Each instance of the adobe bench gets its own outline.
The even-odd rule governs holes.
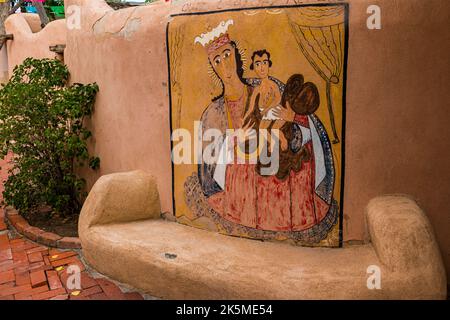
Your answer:
[[[281,243],[259,241],[232,237],[179,224],[161,218],[157,186],[153,177],[141,171],[105,175],[97,181],[88,197],[80,215],[79,232],[86,261],[99,271],[113,278],[139,288],[152,295],[168,299],[446,299],[446,275],[432,229],[425,215],[413,200],[404,196],[385,196],[371,200],[366,211],[367,226],[372,242],[361,245],[349,245],[339,249],[298,247]],[[381,271],[381,289],[369,289],[367,283],[370,276],[370,266],[378,266]]]

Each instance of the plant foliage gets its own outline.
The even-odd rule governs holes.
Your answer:
[[[76,166],[82,166],[86,163],[91,164],[91,169],[98,169],[100,162],[98,158],[89,156],[87,142],[92,133],[83,126],[84,118],[91,116],[98,87],[97,84],[78,84],[68,85],[69,71],[63,63],[57,60],[27,58],[22,65],[16,67],[10,80],[0,91],[0,155],[5,156],[11,151],[13,155],[9,176],[5,184],[4,198],[5,202],[23,212],[28,212],[42,205],[49,205],[57,212],[65,215],[78,213],[82,205],[85,181],[77,176],[74,171]]]

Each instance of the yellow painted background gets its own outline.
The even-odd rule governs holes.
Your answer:
[[[199,121],[203,112],[208,106],[213,98],[221,93],[221,88],[215,86],[208,72],[208,63],[206,50],[199,44],[194,44],[194,39],[201,34],[207,32],[208,28],[215,28],[222,20],[234,19],[234,24],[227,29],[231,39],[238,42],[240,48],[246,52],[246,66],[250,66],[252,53],[257,50],[265,49],[270,52],[273,65],[270,71],[270,75],[286,83],[289,77],[296,73],[304,74],[305,82],[313,82],[319,89],[321,104],[316,114],[325,126],[331,142],[333,137],[327,105],[326,90],[326,83],[313,68],[302,53],[291,30],[285,10],[296,10],[296,7],[278,10],[259,9],[250,11],[236,11],[199,15],[178,16],[173,18],[169,26],[169,46],[171,73],[172,129],[184,128],[193,133],[194,121]],[[341,143],[332,145],[335,169],[335,179],[334,198],[340,205],[341,193],[342,116],[343,78],[343,71],[338,85],[332,85],[332,96],[336,127]],[[186,205],[184,199],[184,183],[187,177],[197,171],[197,165],[174,165],[174,187],[175,209],[177,217],[184,217],[195,226],[194,215]],[[329,238],[338,239],[339,222],[330,233]],[[243,77],[256,77],[253,71],[247,68]],[[326,238],[320,245],[337,245],[328,243]],[[176,60],[173,53],[178,53]]]

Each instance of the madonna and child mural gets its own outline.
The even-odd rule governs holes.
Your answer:
[[[336,247],[341,245],[343,174],[345,93],[348,21],[348,6],[344,4],[330,5],[311,5],[244,9],[172,16],[167,29],[171,110],[174,210],[177,222],[234,236],[265,240],[289,241],[299,245]]]

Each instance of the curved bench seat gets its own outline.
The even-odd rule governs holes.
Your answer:
[[[339,249],[297,247],[283,243],[267,242],[231,237],[160,219],[159,199],[155,180],[143,171],[105,175],[94,186],[83,208],[80,220],[80,236],[86,261],[99,271],[158,297],[172,299],[446,299],[446,279],[441,257],[428,220],[412,199],[400,196],[379,197],[369,204],[367,212],[368,225],[373,244],[347,246]],[[369,289],[367,285],[369,276],[367,268],[374,265],[381,269],[381,289]]]

